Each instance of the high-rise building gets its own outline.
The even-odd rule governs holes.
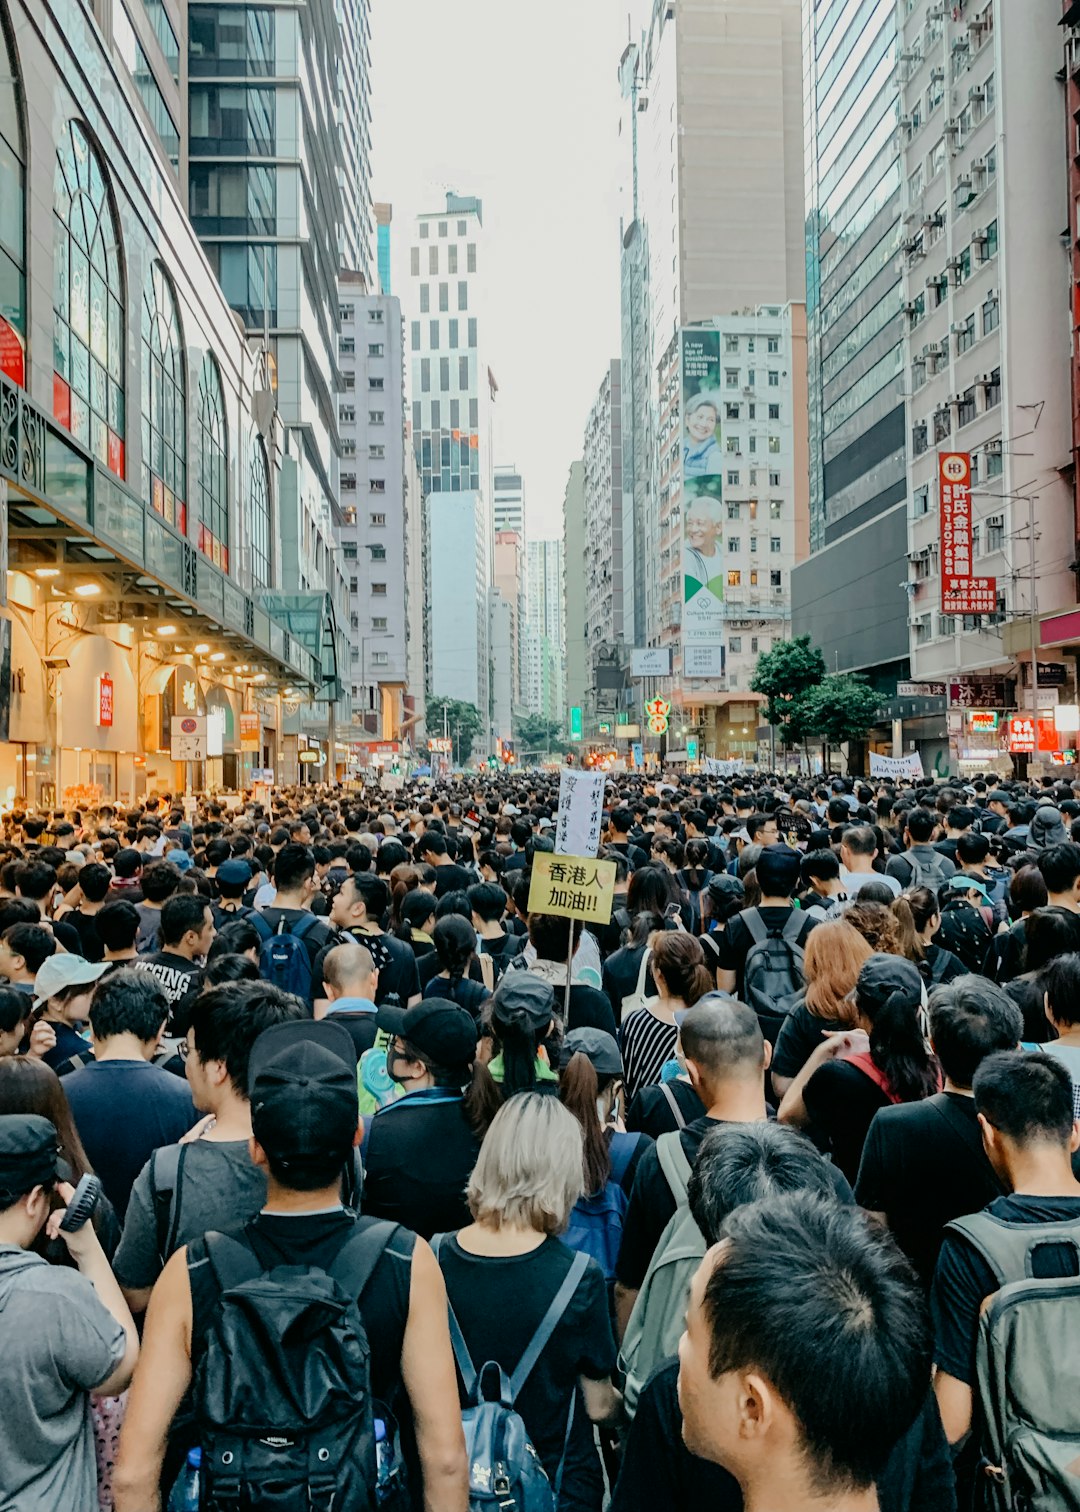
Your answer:
[[[374,206],[377,240],[377,265],[379,288],[384,295],[391,295],[391,241],[392,207],[389,203],[378,202]]]
[[[523,636],[525,617],[525,554],[521,537],[515,529],[495,529],[493,564],[493,584],[497,593],[508,608],[511,705],[515,709],[522,706],[523,659]],[[504,735],[509,732],[497,731]]]
[[[525,513],[523,479],[514,464],[495,467],[493,485],[494,515],[494,528],[496,532],[510,530],[516,532],[524,548],[525,536]]]
[[[526,551],[526,623],[523,660],[525,675],[524,701],[527,711],[562,724],[565,715],[564,610],[564,553],[562,540],[528,541]],[[574,463],[570,472],[575,483],[575,496],[580,506],[583,471],[580,463]],[[583,581],[583,566],[579,555],[579,572]]]
[[[912,677],[932,681],[973,672],[1007,675],[1037,647],[1073,642],[1075,625],[1039,636],[1033,628],[1076,602],[1069,333],[1058,302],[1046,296],[1067,273],[1068,253],[1059,234],[1070,213],[1060,167],[1061,99],[1045,82],[1061,66],[1061,20],[1050,3],[1018,9],[986,0],[951,10],[917,0],[900,19],[903,347],[908,419],[906,581]],[[928,756],[948,755],[952,771],[985,767],[988,741],[968,716],[948,737],[943,699],[936,717],[905,725],[905,737],[918,736]],[[941,459],[957,453],[971,465],[971,514],[953,528],[940,506],[950,475]],[[1030,667],[1018,703],[1030,709]]]
[[[252,334],[267,334],[274,355],[276,398],[286,434],[276,528],[282,545],[282,591],[297,601],[278,605],[298,625],[311,618],[320,597],[328,635],[337,644],[338,676],[326,685],[331,703],[340,691],[342,713],[348,713],[347,587],[334,546],[337,517],[334,477],[338,464],[338,271],[342,265],[359,271],[375,288],[369,166],[369,5],[365,0],[337,10],[332,0],[290,1],[271,9],[252,10],[214,1],[188,7],[187,68],[189,93],[188,190],[190,215],[229,302]],[[310,709],[297,716],[296,735],[320,726],[320,710]],[[231,549],[209,521],[205,538],[215,555]]]
[[[582,455],[584,475],[585,591],[584,619],[591,686],[595,695],[595,679],[591,674],[602,651],[605,662],[623,643],[623,510],[621,362],[613,358],[606,371],[586,424]],[[594,722],[601,712],[614,714],[614,701],[607,699],[602,712],[595,696],[589,697],[589,722]]]
[[[349,683],[352,700],[353,736],[385,741],[401,739],[409,674],[406,551],[408,501],[404,434],[405,404],[401,307],[397,298],[368,291],[363,275],[344,271],[339,281],[341,376],[337,415],[341,444],[339,541],[349,594]]]
[[[822,647],[830,670],[860,669],[887,692],[907,672],[907,626],[902,584],[906,575],[905,452],[898,244],[902,168],[898,133],[897,14],[896,0],[806,0],[804,62],[810,495],[810,557],[792,574],[793,628]]]
[[[585,709],[591,684],[586,624],[585,464],[578,460],[571,463],[563,501],[563,534],[561,542],[552,544],[558,546],[561,560],[559,611],[563,641],[564,690],[559,717],[569,726],[571,708]],[[530,605],[532,601],[532,560],[530,556]]]
[[[489,588],[492,574],[492,477],[490,435],[495,383],[482,352],[490,334],[484,319],[482,202],[448,193],[444,210],[418,216],[410,249],[410,281],[407,307],[411,361],[412,428],[428,515],[429,555],[430,696],[454,698],[473,704],[481,713],[486,740],[490,740]]]

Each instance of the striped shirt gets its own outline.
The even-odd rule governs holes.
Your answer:
[[[626,1016],[619,1029],[619,1041],[623,1060],[626,1095],[629,1102],[642,1086],[659,1082],[662,1066],[673,1057],[678,1033],[677,1026],[657,1017],[649,1006],[634,1010]]]

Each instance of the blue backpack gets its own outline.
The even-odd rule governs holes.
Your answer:
[[[469,1403],[461,1412],[469,1467],[469,1512],[500,1512],[511,1507],[514,1512],[555,1512],[559,1504],[564,1464],[577,1395],[576,1383],[573,1389],[562,1454],[553,1486],[513,1404],[570,1304],[589,1263],[587,1255],[578,1253],[512,1375],[492,1361],[476,1371],[452,1307],[448,1302],[450,1332],[456,1362]],[[492,1400],[486,1396],[484,1382],[488,1375],[498,1376],[498,1396]],[[438,1260],[444,1235],[435,1235],[430,1242]]]
[[[306,914],[291,925],[283,918],[279,921],[276,931],[262,943],[259,956],[259,973],[264,980],[286,992],[294,994],[307,1002],[311,1002],[312,964],[304,939],[318,921],[313,914]]]
[[[561,1237],[569,1247],[594,1259],[602,1270],[609,1286],[613,1284],[628,1202],[621,1183],[641,1135],[629,1135],[614,1142],[611,1152],[611,1173],[602,1190],[595,1194],[580,1198],[572,1210],[567,1229]]]

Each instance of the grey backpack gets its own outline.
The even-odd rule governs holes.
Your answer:
[[[799,938],[803,925],[803,915],[794,909],[790,911],[780,931],[770,931],[759,908],[744,910],[741,916],[754,942],[746,957],[743,973],[743,998],[747,1005],[754,1009],[766,1039],[774,1045],[786,1017],[799,1001],[805,989],[804,954]]]
[[[935,860],[931,862],[917,857],[910,851],[905,858],[911,867],[912,875],[909,886],[913,888],[927,888],[936,895],[945,884],[951,874],[942,855],[935,853]]]
[[[691,1170],[678,1132],[661,1135],[655,1142],[659,1163],[676,1202],[676,1210],[660,1238],[632,1310],[621,1347],[620,1364],[625,1375],[624,1402],[628,1416],[633,1417],[643,1387],[656,1367],[677,1352],[683,1329],[691,1281],[706,1252],[706,1242],[688,1207],[687,1188]]]
[[[980,1320],[976,1354],[977,1390],[983,1427],[982,1452],[987,1483],[986,1506],[998,1512],[1080,1512],[1080,1391],[1076,1391],[1080,1343],[1080,1275],[1045,1280],[1032,1275],[1034,1252],[1042,1246],[1073,1247],[1080,1270],[1080,1220],[1034,1224],[1007,1222],[986,1211],[953,1221],[945,1231],[959,1233],[981,1254],[1000,1285],[985,1305]]]

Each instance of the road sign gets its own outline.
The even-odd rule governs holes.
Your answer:
[[[528,911],[602,924],[609,922],[612,909],[616,871],[616,862],[586,857],[538,852],[533,859]]]
[[[189,761],[200,762],[206,759],[207,751],[207,718],[203,716],[173,716],[171,722],[171,756],[174,761]]]
[[[579,741],[583,739],[583,712],[581,706],[572,706],[570,712],[570,741]]]

